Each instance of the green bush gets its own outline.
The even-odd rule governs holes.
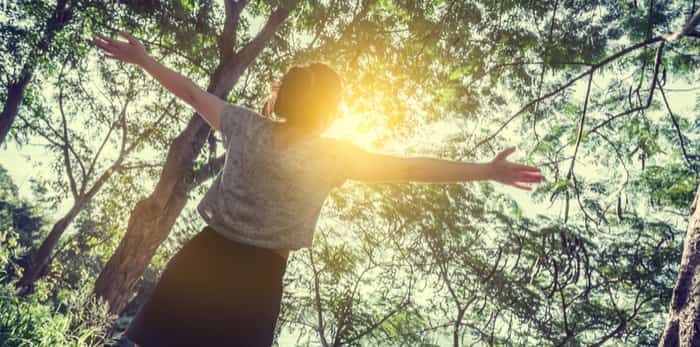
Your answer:
[[[26,300],[20,298],[14,295],[11,286],[4,286],[0,293],[0,347],[39,346],[59,346],[66,345],[65,332],[69,329],[70,321],[65,315],[54,312],[49,305],[44,305],[31,298]]]
[[[49,299],[49,292],[40,280],[35,293],[26,297],[20,297],[15,294],[14,287],[16,279],[5,270],[18,267],[12,261],[19,246],[15,241],[17,234],[10,228],[6,230],[0,230],[0,241],[3,245],[0,249],[0,304],[0,347],[83,346],[100,346],[114,341],[114,338],[108,338],[107,334],[115,317],[109,314],[106,304],[96,300],[89,290],[90,286],[82,286],[83,290],[67,292],[62,295],[59,306]]]
[[[105,304],[96,300],[87,292],[79,292],[69,298],[66,313],[62,313],[49,302],[45,303],[40,301],[36,294],[22,299],[14,294],[13,285],[5,285],[0,290],[0,347],[6,347],[81,346],[100,346],[116,341],[117,336],[108,338],[107,333],[113,322],[115,317],[109,314]]]

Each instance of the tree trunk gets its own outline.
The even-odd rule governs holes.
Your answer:
[[[126,233],[114,254],[107,263],[97,279],[94,290],[95,295],[106,300],[112,313],[119,313],[128,301],[139,279],[150,262],[158,247],[167,236],[184,206],[193,181],[193,166],[196,158],[205,142],[210,129],[202,119],[195,113],[184,130],[176,138],[171,145],[160,177],[152,194],[136,204],[129,219]],[[279,7],[271,15],[263,28],[258,35],[239,51],[232,55],[229,61],[222,60],[212,76],[208,91],[226,100],[229,93],[244,71],[257,56],[288,16],[289,10]]]
[[[20,75],[16,80],[9,83],[5,101],[2,112],[0,114],[0,145],[4,142],[15,119],[27,87],[33,75],[37,62],[39,56],[45,54],[55,35],[59,31],[71,20],[73,8],[67,0],[58,0],[52,16],[48,22],[44,34],[38,42],[36,48],[29,56],[27,61],[22,68]]]
[[[66,214],[54,224],[48,236],[42,243],[38,250],[32,255],[27,255],[26,259],[23,263],[24,270],[21,278],[16,285],[18,295],[24,296],[32,292],[37,279],[47,272],[52,252],[62,235],[78,213],[85,205],[85,201],[77,201]]]
[[[668,347],[675,346],[700,346],[700,336],[699,332],[700,314],[700,210],[696,208],[700,194],[700,188],[697,189],[695,198],[690,209],[689,223],[684,243],[684,247],[675,287],[672,294],[670,309],[665,328],[658,346]]]
[[[62,235],[77,215],[94,197],[122,163],[123,157],[120,157],[112,167],[102,173],[93,185],[87,192],[81,191],[75,198],[75,203],[67,213],[54,224],[48,236],[42,243],[38,250],[32,255],[27,255],[25,260],[22,265],[24,269],[22,277],[17,283],[18,294],[22,296],[29,294],[33,291],[35,282],[44,275],[46,274],[51,261],[51,255],[59,240]],[[87,176],[82,179],[87,179]]]

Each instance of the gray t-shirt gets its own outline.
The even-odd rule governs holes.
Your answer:
[[[272,128],[275,122],[248,108],[227,103],[221,114],[221,131],[226,154],[224,166],[197,207],[198,212],[209,225],[227,238],[243,243],[265,248],[295,250],[312,245],[313,234],[321,208],[329,192],[333,187],[340,186],[346,179],[341,165],[353,152],[362,150],[348,142],[322,137],[311,137],[281,150],[272,149]]]

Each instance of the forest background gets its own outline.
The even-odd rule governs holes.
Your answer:
[[[142,40],[151,55],[227,101],[260,109],[274,82],[292,65],[323,60],[342,74],[346,90],[339,118],[327,134],[381,153],[484,162],[509,145],[518,148],[512,159],[541,167],[548,180],[529,193],[487,182],[451,184],[370,184],[350,181],[334,191],[324,207],[312,248],[292,252],[285,276],[282,309],[275,334],[279,346],[436,346],[501,345],[572,346],[585,345],[638,346],[683,339],[684,312],[694,312],[685,294],[699,288],[688,280],[694,272],[692,241],[699,236],[694,217],[700,155],[700,112],[698,7],[695,1],[526,0],[412,1],[372,0],[340,1],[151,0],[145,1],[23,0],[0,2],[0,279],[0,346],[38,346],[131,345],[120,335],[141,303],[148,296],[169,257],[204,226],[194,207],[224,162],[220,138],[189,108],[138,68],[103,58],[89,41],[96,32],[115,37],[118,30],[126,30]]]

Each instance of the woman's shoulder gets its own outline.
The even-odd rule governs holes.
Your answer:
[[[222,113],[222,117],[228,117],[229,121],[241,123],[248,123],[252,125],[257,124],[266,124],[274,121],[261,113],[247,106],[235,104],[227,103]]]
[[[221,118],[222,132],[225,144],[234,139],[241,141],[252,138],[256,134],[260,132],[263,128],[268,127],[274,121],[249,107],[230,103],[226,103],[222,111]]]

